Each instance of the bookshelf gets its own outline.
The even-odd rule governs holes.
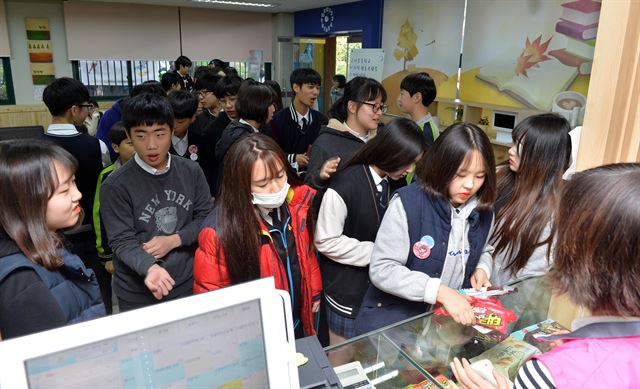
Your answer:
[[[524,118],[529,116],[547,112],[526,108],[518,108],[480,103],[460,101],[459,105],[462,109],[462,116],[458,118],[465,122],[472,123],[477,125],[481,117],[487,117],[490,122],[493,115],[493,111],[512,112],[517,113],[517,120],[516,124]],[[455,101],[450,99],[443,99],[437,98],[428,108],[431,114],[438,117],[439,123],[439,129],[441,133],[449,126],[455,122]],[[496,131],[490,125],[480,127],[487,133],[492,142],[497,163],[505,162],[508,158],[507,150],[511,147],[510,143],[504,143],[496,141]]]

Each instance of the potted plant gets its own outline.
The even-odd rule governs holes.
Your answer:
[[[479,128],[486,132],[487,132],[488,127],[489,125],[489,121],[488,116],[483,116],[477,121],[479,122],[477,124]]]

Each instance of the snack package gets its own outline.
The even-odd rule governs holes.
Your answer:
[[[541,322],[524,328],[511,334],[510,337],[520,340],[522,340],[536,347],[543,352],[551,351],[551,343],[543,337],[552,335],[560,331],[566,331],[567,329],[555,321],[550,319],[548,319]]]
[[[417,384],[410,385],[402,389],[434,389],[438,388],[434,383],[429,380],[425,380]],[[436,381],[440,384],[440,386],[446,389],[454,389],[453,383],[450,379],[445,376],[441,374],[434,377]]]
[[[511,310],[503,307],[501,302],[496,299],[484,299],[471,296],[470,304],[475,315],[477,324],[479,326],[487,329],[490,331],[481,331],[487,333],[492,330],[495,330],[506,336],[509,323],[517,320],[518,316]],[[442,306],[433,313],[436,315],[442,315],[449,316],[448,312]]]
[[[521,340],[518,340],[512,337],[509,337],[492,348],[477,356],[468,360],[472,363],[483,359],[487,359],[491,361],[494,367],[499,373],[513,381],[520,366],[526,362],[530,357],[541,353],[539,349]]]

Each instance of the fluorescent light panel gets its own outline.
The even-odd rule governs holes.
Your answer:
[[[271,7],[276,7],[280,4],[267,3],[247,2],[242,1],[224,0],[190,0],[194,2],[207,3],[230,5],[242,6],[253,7],[262,7],[266,8]]]

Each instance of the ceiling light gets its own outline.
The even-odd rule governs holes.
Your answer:
[[[252,7],[262,7],[266,8],[271,7],[276,7],[280,4],[269,3],[247,2],[242,1],[224,0],[190,0],[194,2],[205,3],[219,4],[228,5],[243,6]]]

